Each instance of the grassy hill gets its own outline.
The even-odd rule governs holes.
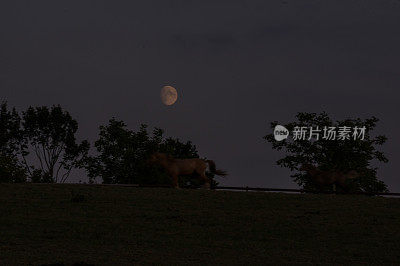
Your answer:
[[[252,265],[292,263],[363,264],[400,264],[400,199],[349,195],[307,195],[272,193],[239,192],[157,188],[138,188],[90,185],[0,184],[0,265],[36,265],[56,263],[68,265],[79,262],[97,265],[168,264],[248,264]]]

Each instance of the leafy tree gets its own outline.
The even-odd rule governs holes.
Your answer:
[[[348,181],[348,185],[352,192],[362,190],[370,193],[387,192],[387,187],[384,182],[377,179],[377,168],[370,165],[373,160],[386,163],[389,161],[382,152],[375,147],[384,144],[387,139],[384,135],[373,137],[370,135],[379,120],[375,117],[363,120],[359,119],[347,119],[335,122],[324,112],[320,114],[312,113],[299,113],[296,115],[297,121],[284,125],[291,133],[296,126],[316,129],[318,127],[321,131],[325,127],[340,127],[345,126],[353,128],[357,126],[359,128],[366,127],[364,140],[351,138],[347,140],[332,140],[320,138],[317,140],[313,139],[309,140],[295,140],[288,138],[282,141],[276,141],[272,133],[267,135],[263,138],[272,144],[272,148],[278,150],[284,150],[289,154],[278,160],[276,163],[282,167],[286,167],[293,171],[298,170],[303,163],[310,163],[317,166],[322,170],[331,170],[333,169],[345,171],[350,169],[354,169],[361,173],[360,177]],[[307,190],[316,190],[309,176],[305,173],[299,171],[290,176],[301,186]],[[272,129],[279,123],[275,121],[270,124]],[[332,190],[332,187],[327,187],[326,190]]]
[[[171,179],[161,167],[152,167],[148,165],[147,160],[150,154],[157,151],[167,153],[177,158],[197,158],[199,157],[195,146],[189,141],[184,143],[177,139],[164,137],[164,131],[158,127],[154,129],[151,137],[147,130],[147,125],[141,124],[140,129],[136,132],[127,129],[125,123],[112,118],[107,126],[100,126],[99,138],[95,143],[98,155],[89,157],[86,162],[86,168],[92,183],[94,178],[99,177],[103,180],[103,183],[128,183],[151,184],[171,184]],[[197,180],[192,176],[180,177],[180,185],[182,186],[189,182],[193,186],[197,185]]]
[[[27,176],[24,168],[19,162],[17,156],[17,149],[19,140],[19,136],[20,118],[14,107],[11,111],[9,111],[6,102],[2,102],[0,108],[0,182],[25,182]]]
[[[77,121],[73,119],[69,113],[57,105],[50,108],[45,106],[41,107],[30,107],[22,114],[22,125],[20,147],[20,153],[32,182],[59,182],[64,183],[69,176],[72,169],[83,167],[83,162],[87,155],[89,148],[89,144],[87,140],[77,143],[75,136],[78,126]],[[39,166],[29,165],[27,160],[28,156],[31,152],[38,161]]]
[[[15,157],[8,156],[4,155],[0,155],[0,183],[21,183],[26,182],[27,177],[25,169],[20,164],[17,158]]]

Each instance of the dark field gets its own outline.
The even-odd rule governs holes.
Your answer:
[[[293,194],[215,191],[159,188],[138,188],[88,185],[0,184],[0,265],[35,265],[57,263],[68,265],[78,262],[100,265],[165,264],[248,264],[252,265],[292,263],[317,264],[400,264],[400,199],[349,195],[299,195]]]

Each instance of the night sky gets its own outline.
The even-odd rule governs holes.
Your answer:
[[[79,139],[97,140],[99,125],[106,124],[113,116],[127,123],[129,129],[137,130],[141,122],[165,129],[166,135],[192,141],[197,146],[200,155],[216,161],[217,167],[228,171],[230,175],[224,179],[218,178],[222,185],[296,188],[289,171],[275,165],[275,161],[283,156],[261,138],[270,131],[269,122],[276,120],[283,124],[293,121],[297,112],[327,112],[333,119],[379,117],[376,134],[385,134],[389,139],[382,149],[388,156],[389,164],[379,164],[378,177],[386,183],[391,191],[400,191],[398,170],[400,151],[399,101],[400,75],[400,0],[354,1],[264,1],[193,1],[189,0],[171,1],[2,1],[0,7],[0,98],[21,111],[30,106],[61,104],[79,123]],[[178,101],[172,106],[164,106],[160,100],[160,89],[165,85],[174,86],[178,91]],[[69,181],[86,180],[78,172]]]

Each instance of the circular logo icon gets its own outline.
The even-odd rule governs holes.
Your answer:
[[[285,139],[289,136],[289,132],[284,126],[278,125],[274,127],[274,136],[275,140],[280,141],[284,140]]]

